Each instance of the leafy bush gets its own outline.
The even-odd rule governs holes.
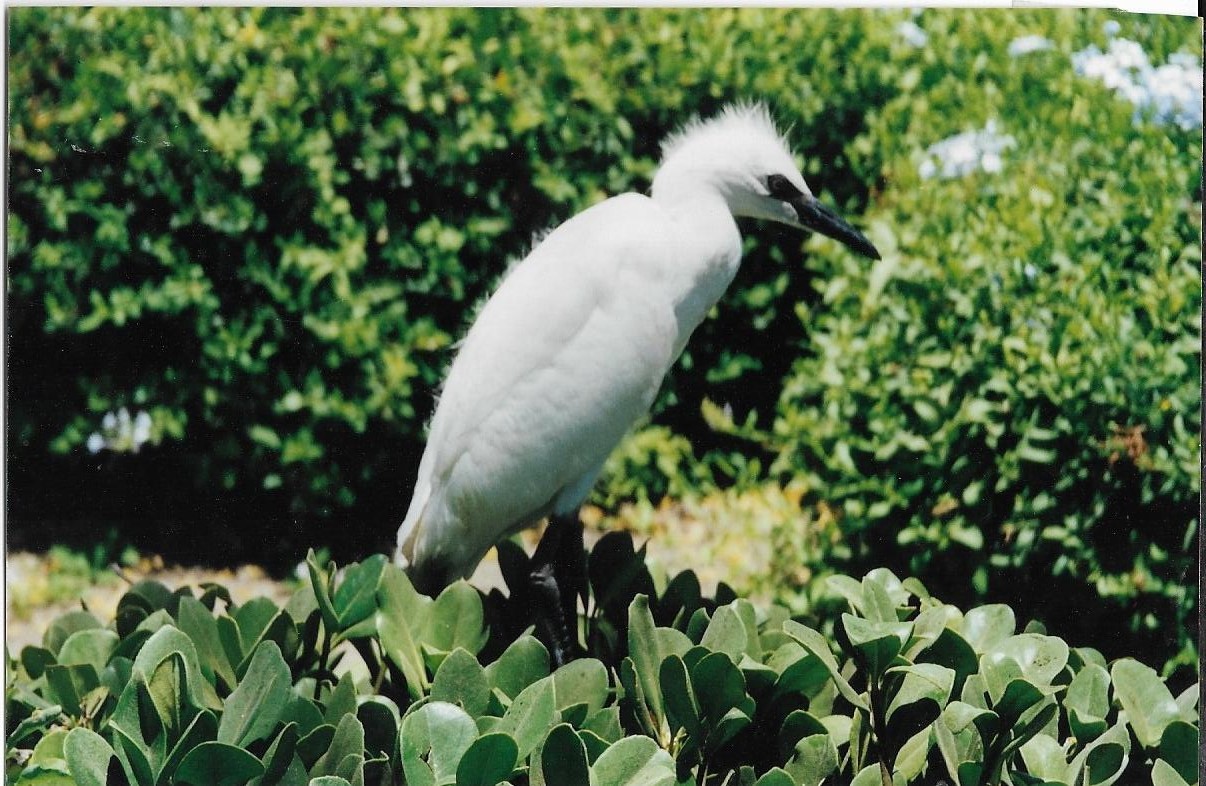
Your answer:
[[[1030,626],[1019,633],[1012,610],[998,604],[962,612],[885,570],[828,580],[831,607],[806,626],[778,607],[758,608],[722,589],[716,598],[702,599],[693,573],[678,574],[659,594],[627,536],[613,533],[598,544],[588,560],[593,605],[583,623],[591,655],[550,672],[548,653],[528,632],[514,631],[526,567],[519,547],[504,548],[504,564],[519,579],[506,599],[496,590],[486,598],[462,581],[433,599],[416,593],[402,572],[380,555],[340,570],[308,560],[311,581],[282,608],[263,598],[235,607],[219,585],[173,591],[150,581],[133,586],[106,627],[85,610],[62,616],[46,630],[43,647],[28,647],[8,666],[6,772],[14,784],[100,783],[259,784],[523,784],[816,786],[823,782],[1000,784],[1107,784],[1149,778],[1161,786],[1197,782],[1197,685],[1175,697],[1153,670],[1130,658],[1112,662]]]
[[[140,547],[197,555],[217,540],[205,529],[183,523],[162,534],[162,521],[239,522],[230,535],[252,549],[274,523],[273,544],[298,546],[319,536],[315,523],[337,516],[365,541],[384,544],[404,509],[433,390],[470,310],[538,231],[613,193],[647,187],[660,139],[691,115],[748,95],[774,96],[783,116],[806,124],[809,159],[832,162],[826,183],[847,196],[863,189],[842,167],[841,146],[860,129],[864,109],[879,102],[890,64],[864,71],[814,67],[860,51],[875,18],[749,10],[716,12],[502,9],[109,9],[25,9],[13,15],[9,321],[13,334],[11,428],[14,521],[104,518],[143,532]],[[750,255],[754,272],[728,302],[748,329],[706,327],[693,348],[692,367],[666,396],[692,421],[704,386],[738,387],[751,369],[786,368],[786,358],[760,360],[741,349],[743,340],[792,319],[789,305],[805,287],[768,261],[783,251],[764,248]],[[123,412],[141,431],[104,426]],[[51,494],[66,478],[83,491],[75,495]],[[759,400],[772,407],[778,387],[761,386]]]
[[[869,114],[868,129],[847,148],[852,167],[878,184],[866,218],[885,259],[875,264],[841,253],[808,256],[819,298],[796,305],[802,336],[773,415],[705,402],[704,416],[716,430],[746,442],[697,459],[714,468],[737,452],[739,469],[717,468],[717,477],[770,478],[806,489],[800,516],[781,518],[784,523],[838,516],[843,548],[800,550],[809,570],[861,572],[880,564],[922,577],[936,592],[960,602],[1006,601],[1116,653],[1142,651],[1166,669],[1196,670],[1198,517],[1201,445],[1201,130],[1156,122],[1101,84],[1074,73],[1072,53],[1090,46],[1109,47],[1099,14],[922,13],[912,23],[928,43],[919,49],[902,33],[893,45],[896,93]],[[1201,63],[1197,24],[1134,16],[1121,23],[1115,42],[1133,38],[1156,64],[1182,51]],[[1048,47],[1015,55],[1009,43],[1041,32]],[[786,570],[764,580],[795,592],[790,561]]]
[[[839,253],[809,258],[822,282],[823,303],[807,314],[807,355],[794,362],[767,439],[777,446],[772,472],[809,479],[820,499],[840,505],[845,533],[862,532],[860,566],[885,564],[921,577],[947,597],[1005,599],[1063,629],[1067,620],[1114,638],[1123,618],[1127,636],[1112,645],[1129,652],[1155,637],[1163,642],[1146,651],[1196,670],[1198,505],[1200,496],[1201,132],[1146,121],[1104,86],[1073,74],[1068,51],[1105,38],[1080,16],[1047,16],[1042,27],[1012,15],[926,16],[919,19],[931,42],[903,63],[903,78],[912,85],[880,108],[860,144],[886,185],[870,213],[885,260],[871,267]],[[1015,140],[1001,155],[1002,174],[979,172],[955,178],[925,178],[917,146],[989,124]],[[1137,19],[1122,26],[1159,62],[1184,47],[1200,58],[1200,41],[1158,39],[1163,23]],[[1003,42],[1035,31],[1056,39],[1052,49],[1011,57]]]

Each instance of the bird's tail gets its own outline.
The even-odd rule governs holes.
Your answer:
[[[430,497],[431,488],[429,482],[417,486],[406,516],[398,531],[396,548],[394,556],[395,563],[404,569],[408,568],[415,560],[415,550],[419,534],[422,528],[423,520]]]

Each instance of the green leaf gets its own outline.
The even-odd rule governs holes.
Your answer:
[[[1185,781],[1192,782],[1197,780],[1198,770],[1198,758],[1200,750],[1200,739],[1198,727],[1181,720],[1169,722],[1163,731],[1159,748],[1160,758],[1168,762]]]
[[[175,738],[182,730],[188,710],[186,703],[188,687],[183,655],[179,652],[173,652],[157,665],[147,681],[147,689],[162,725],[170,738]]]
[[[150,701],[143,674],[139,671],[133,673],[119,699],[108,727],[114,734],[114,747],[131,780],[138,783],[153,783],[156,778],[152,766],[157,770],[165,753],[160,749],[153,750],[144,738],[142,714],[139,706]],[[147,725],[158,724],[158,716],[151,710]],[[159,728],[148,728],[152,739],[159,735]]]
[[[160,768],[161,773],[172,773],[187,754],[201,743],[214,740],[218,724],[216,717],[211,710],[203,710],[195,715],[180,735],[175,744],[169,752]]]
[[[763,774],[756,782],[753,786],[797,786],[797,782],[791,775],[781,768],[775,767]]]
[[[836,593],[846,600],[852,612],[858,614],[864,614],[863,606],[865,599],[861,582],[849,576],[837,574],[824,577],[824,584],[825,588]]]
[[[499,690],[510,699],[514,699],[524,689],[538,680],[549,675],[549,656],[545,647],[531,635],[524,635],[514,641],[495,662],[486,667],[486,674],[491,687]]]
[[[1048,695],[1043,689],[1028,682],[1023,679],[1016,679],[1009,682],[1000,700],[994,703],[992,709],[999,716],[1004,727],[1009,728],[1019,721],[1026,712],[1037,705]]]
[[[222,703],[215,693],[212,685],[205,679],[200,667],[197,652],[191,640],[178,629],[170,625],[165,625],[152,634],[143,646],[134,661],[133,668],[149,676],[161,662],[174,653],[179,653],[183,660],[186,681],[192,702],[196,707],[217,710],[222,709]]]
[[[51,726],[59,722],[63,717],[63,708],[59,705],[49,705],[49,706],[36,710],[28,717],[21,721],[9,734],[6,744],[11,748],[15,748],[33,734],[43,732]]]
[[[890,700],[886,713],[886,720],[890,721],[897,709],[924,700],[934,701],[940,709],[945,706],[951,694],[956,672],[945,667],[933,664],[920,663],[912,665],[892,668],[888,672],[904,674],[903,680]]]
[[[959,783],[959,768],[969,760],[982,760],[985,754],[985,739],[994,736],[999,725],[999,721],[994,713],[959,701],[952,701],[943,710],[939,718],[932,726],[936,742],[950,776]]]
[[[1014,634],[1016,627],[1014,612],[1009,606],[1001,604],[992,604],[978,607],[968,611],[964,618],[961,632],[962,638],[968,642],[977,654],[982,654],[992,649],[998,644]]]
[[[1085,767],[1085,783],[1089,786],[1095,786],[1113,783],[1120,777],[1128,761],[1128,757],[1122,745],[1115,743],[1106,743],[1101,745],[1094,746],[1089,752]]]
[[[586,748],[582,740],[572,727],[564,723],[553,727],[541,748],[540,757],[540,765],[545,783],[560,786],[590,786],[590,774]]]
[[[525,758],[543,741],[549,730],[559,720],[556,706],[555,685],[552,677],[546,677],[525,688],[514,700],[498,724],[492,731],[505,733],[513,737],[518,746],[519,756]]]
[[[557,709],[562,712],[580,703],[586,706],[585,715],[591,716],[602,708],[609,695],[609,680],[606,668],[601,661],[593,658],[580,658],[564,665],[553,674]]]
[[[264,767],[264,772],[260,782],[264,786],[268,786],[282,781],[295,758],[295,753],[300,737],[298,731],[298,725],[294,722],[288,722],[276,736],[263,756],[261,760]]]
[[[196,786],[235,786],[263,774],[263,765],[250,753],[237,747],[219,742],[206,742],[195,747],[182,759],[173,776],[176,783],[189,784]]]
[[[829,683],[830,673],[820,658],[806,651],[796,643],[792,642],[779,648],[771,662],[771,666],[780,672],[773,689],[776,695],[787,696],[798,694],[811,697],[823,686]]]
[[[1151,668],[1130,658],[1117,660],[1112,666],[1110,673],[1116,697],[1127,715],[1127,719],[1141,744],[1146,748],[1153,748],[1158,745],[1165,728],[1180,717],[1180,710],[1167,686]]]
[[[1065,750],[1055,738],[1045,734],[1037,734],[1020,746],[1019,751],[1025,764],[1027,773],[1048,782],[1065,782],[1068,777],[1068,764]]]
[[[1198,713],[1197,708],[1199,699],[1200,685],[1196,682],[1188,687],[1177,696],[1175,700],[1181,712],[1182,719],[1191,722],[1198,718]]]
[[[452,584],[443,590],[430,608],[423,642],[441,652],[450,652],[457,647],[461,647],[474,654],[480,651],[488,636],[484,628],[481,595],[467,582],[462,580]]]
[[[660,683],[666,715],[672,733],[684,728],[693,738],[702,739],[703,733],[700,711],[686,666],[681,657],[672,655],[663,660],[659,673]]]
[[[378,588],[378,609],[376,623],[382,648],[386,656],[402,673],[407,683],[407,690],[412,700],[417,700],[428,692],[426,668],[415,632],[423,629],[431,600],[417,593],[402,570],[391,564],[386,566]]]
[[[46,667],[56,663],[55,655],[48,649],[30,645],[22,648],[20,656],[21,665],[31,679],[35,680],[42,676]]]
[[[80,727],[68,732],[64,738],[63,751],[70,775],[78,786],[106,786],[109,763],[116,754],[105,739],[91,730]]]
[[[1110,680],[1108,672],[1103,668],[1095,664],[1086,664],[1073,678],[1069,686],[1063,704],[1068,716],[1071,733],[1082,746],[1105,731],[1109,724],[1105,719],[1109,711],[1109,700],[1108,693]]]
[[[895,771],[903,775],[906,781],[913,781],[920,775],[926,765],[931,747],[934,741],[934,735],[931,727],[927,725],[903,743],[896,755],[894,765]]]
[[[592,733],[608,743],[613,743],[621,739],[624,735],[620,721],[620,709],[617,704],[613,704],[600,710],[587,718],[579,731]]]
[[[481,666],[476,657],[461,647],[457,647],[446,657],[437,670],[433,681],[430,695],[433,700],[450,702],[459,705],[474,717],[484,714],[488,705],[490,696],[490,686],[485,669]]]
[[[717,608],[702,637],[700,645],[710,650],[726,654],[736,663],[747,647],[746,629],[736,610],[730,605]]]
[[[496,732],[483,735],[474,741],[465,752],[456,770],[456,786],[495,786],[508,778],[515,767],[519,751],[516,741],[509,734]]]
[[[431,783],[451,783],[455,778],[457,768],[464,753],[478,736],[478,729],[472,718],[456,705],[433,700],[404,716],[401,733],[402,762],[407,784]]]
[[[335,590],[331,603],[341,631],[369,617],[375,612],[377,606],[376,597],[379,584],[388,560],[386,556],[378,553],[360,563],[349,566],[344,570],[343,580]]]
[[[326,699],[326,705],[322,715],[323,722],[333,725],[338,725],[344,715],[355,713],[357,702],[355,680],[351,672],[346,672],[340,676],[334,688]]]
[[[57,663],[64,665],[88,665],[93,667],[98,674],[103,670],[119,641],[117,633],[104,629],[89,629],[75,632],[69,636],[63,644],[57,656]]]
[[[690,641],[681,632],[667,628],[656,628],[650,611],[648,597],[644,595],[638,595],[629,606],[628,647],[636,674],[641,684],[641,691],[648,708],[659,721],[664,717],[661,691],[657,681],[661,662],[670,655],[683,655],[690,646]]]
[[[860,770],[850,782],[850,786],[882,786],[883,782],[879,764],[874,764],[865,767]]]
[[[743,676],[725,653],[713,652],[703,657],[690,669],[691,683],[702,688],[696,693],[700,714],[715,728],[732,709],[739,709],[748,716],[753,714],[754,702],[747,694]]]
[[[806,737],[822,733],[830,733],[828,727],[813,715],[805,710],[793,710],[784,719],[778,734],[778,750],[781,759],[786,760],[792,756],[797,743]],[[843,735],[842,739],[848,739],[848,728],[847,734]]]
[[[873,622],[848,614],[843,614],[841,618],[843,627],[852,645],[855,658],[867,671],[873,681],[878,682],[900,652],[911,635],[912,627],[910,623],[882,622]]]
[[[654,594],[654,587],[643,557],[644,549],[639,553],[634,551],[631,533],[617,532],[606,533],[595,545],[588,556],[588,573],[589,583],[597,606],[609,614],[618,614],[623,611],[625,600],[643,594],[647,597]]]
[[[837,750],[829,734],[825,732],[808,736],[798,741],[794,748],[794,754],[784,767],[798,786],[818,786],[836,770],[839,762]]]
[[[365,749],[370,759],[378,754],[393,757],[397,749],[401,722],[401,715],[397,706],[392,700],[384,696],[370,696],[364,698],[356,708],[356,716],[360,720],[365,732]]]
[[[219,637],[217,622],[212,615],[200,601],[190,597],[183,597],[180,601],[178,612],[178,624],[181,631],[192,640],[196,647],[201,667],[209,674],[226,685],[228,690],[236,686],[237,678]]]
[[[889,571],[885,571],[885,575],[881,574],[874,578],[869,574],[861,583],[860,587],[863,598],[863,610],[866,621],[874,623],[886,623],[895,624],[900,621],[896,609],[897,605],[889,593],[887,584],[893,584],[898,590],[901,582]]]
[[[827,670],[841,695],[854,706],[866,711],[870,709],[867,703],[841,674],[840,669],[826,639],[816,631],[789,619],[783,623],[784,631],[820,660]]]
[[[250,600],[233,610],[233,616],[239,632],[240,640],[240,648],[243,653],[250,654],[262,639],[266,630],[272,625],[274,620],[281,611],[271,599],[264,597],[258,597]]]
[[[64,752],[65,738],[68,732],[63,729],[56,729],[45,736],[38,742],[28,760],[19,780],[20,784],[31,784],[31,786],[73,786]]]
[[[956,678],[952,691],[959,694],[967,677],[975,673],[979,666],[979,660],[973,648],[957,633],[949,628],[944,628],[933,643],[919,656],[918,660],[935,663],[955,670]]]
[[[676,780],[673,760],[666,751],[660,749],[652,739],[644,736],[625,737],[607,749],[591,767],[592,781],[596,786],[671,786]]]
[[[362,756],[365,748],[364,728],[355,714],[345,714],[340,719],[328,749],[316,762],[311,771],[311,775],[346,775],[341,770],[345,758],[349,756]]]
[[[245,748],[248,743],[264,738],[274,730],[284,711],[292,686],[291,674],[276,644],[266,640],[256,648],[248,668],[242,680],[226,700],[217,733],[217,741]]]
[[[1020,666],[1024,677],[1038,686],[1050,686],[1068,663],[1069,648],[1063,640],[1056,637],[1036,634],[1020,634],[1005,639],[994,644],[988,653],[990,657],[1006,656],[1010,658]]]
[[[56,664],[47,667],[44,676],[47,686],[46,697],[61,706],[68,715],[79,715],[81,711],[81,698],[99,685],[99,678],[93,668],[88,665],[64,666]]]
[[[322,616],[324,625],[327,630],[333,632],[339,629],[338,615],[335,611],[331,595],[331,578],[327,568],[319,565],[317,556],[311,547],[308,552],[305,560],[315,600]],[[397,568],[397,574],[402,574],[401,568]]]
[[[1176,769],[1167,762],[1162,759],[1157,759],[1152,769],[1151,776],[1152,786],[1192,786],[1191,782],[1182,777]]]
[[[101,622],[89,612],[83,611],[72,611],[57,617],[47,628],[43,635],[43,646],[57,657],[64,643],[75,633],[85,630],[104,628]]]
[[[1099,737],[1078,752],[1068,766],[1068,781],[1072,783],[1090,782],[1094,774],[1091,770],[1089,759],[1097,749],[1106,746],[1120,748],[1124,755],[1130,750],[1131,734],[1126,724],[1120,721]],[[1109,768],[1111,759],[1116,757],[1112,754],[1108,753],[1094,760],[1097,777],[1105,777],[1108,781],[1111,775],[1103,771]]]

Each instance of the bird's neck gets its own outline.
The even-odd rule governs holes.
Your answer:
[[[679,282],[675,289],[676,294],[675,311],[679,329],[677,350],[681,351],[690,335],[724,293],[736,274],[741,258],[741,237],[729,207],[721,195],[712,189],[697,189],[666,193],[655,188],[653,196],[671,220],[677,236]]]

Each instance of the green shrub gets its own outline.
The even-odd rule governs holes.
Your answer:
[[[881,101],[890,63],[866,71],[815,67],[881,45],[864,39],[881,26],[874,17],[761,11],[365,9],[26,9],[13,14],[9,317],[13,332],[10,450],[21,470],[13,486],[17,518],[49,515],[42,482],[73,470],[92,501],[127,485],[172,491],[136,501],[150,509],[141,517],[115,502],[112,519],[175,519],[312,522],[338,516],[384,536],[403,511],[435,385],[472,308],[538,231],[613,193],[647,187],[661,138],[690,115],[743,96],[767,95],[800,129],[810,160],[832,162],[825,181],[841,194],[861,194],[863,186],[842,167],[841,146],[860,129],[865,109]],[[729,301],[749,329],[705,328],[693,348],[692,365],[665,398],[697,422],[698,390],[709,384],[735,386],[768,363],[741,349],[743,339],[792,319],[789,303],[803,288],[767,260],[784,252],[765,249],[750,256],[760,268]],[[145,441],[104,440],[140,481],[104,484],[86,448],[107,413],[148,414]],[[771,374],[758,399],[771,407],[778,392]],[[86,505],[64,517],[96,517]],[[189,536],[183,526],[167,547]]]
[[[902,65],[910,87],[881,107],[858,144],[884,186],[868,216],[885,259],[872,267],[841,253],[812,256],[823,302],[805,312],[808,349],[785,380],[776,419],[762,439],[776,444],[772,473],[808,479],[819,498],[839,505],[858,558],[847,569],[883,564],[920,576],[948,598],[1008,600],[1054,624],[1094,632],[1121,652],[1146,645],[1154,658],[1196,670],[1196,569],[1200,483],[1201,131],[1134,121],[1132,105],[1070,69],[1068,53],[1104,38],[1083,14],[1044,17],[1043,27],[1013,14],[925,15],[920,20],[931,41]],[[919,176],[920,147],[993,122],[1017,144],[1003,153],[1003,173],[926,179]],[[1200,52],[1200,41],[1157,36],[1195,27],[1137,18],[1124,27],[1161,64],[1172,49]],[[1036,30],[1056,40],[1054,49],[1011,58],[1003,43]]]
[[[1197,685],[1175,697],[1152,669],[1130,658],[1107,663],[1095,650],[1074,647],[1032,625],[1019,632],[1012,609],[998,604],[962,612],[885,570],[828,580],[829,607],[805,625],[778,607],[759,608],[726,592],[705,600],[692,573],[679,574],[658,593],[627,536],[612,534],[589,557],[593,603],[583,623],[590,655],[550,672],[548,653],[522,626],[527,615],[496,591],[486,598],[462,581],[433,599],[416,593],[400,570],[379,555],[341,570],[308,561],[311,580],[282,609],[263,597],[235,607],[219,586],[173,591],[149,581],[133,586],[107,626],[84,610],[61,617],[46,630],[43,647],[29,647],[8,664],[6,773],[13,784],[390,784],[524,784],[817,786],[821,783],[1106,784],[1147,779],[1162,786],[1197,782]],[[526,576],[522,552],[512,547],[504,561]]]

